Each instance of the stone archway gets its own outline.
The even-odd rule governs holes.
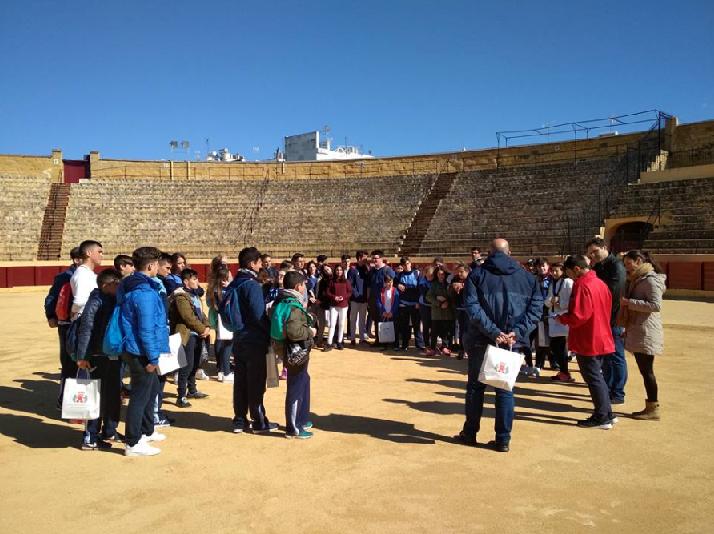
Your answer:
[[[652,224],[645,221],[632,221],[620,225],[614,228],[609,237],[609,243],[610,251],[617,253],[635,249],[641,249],[647,237],[653,228]]]

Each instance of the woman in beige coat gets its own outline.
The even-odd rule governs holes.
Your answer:
[[[626,295],[621,302],[621,324],[625,329],[625,348],[633,353],[643,379],[647,396],[645,410],[632,413],[634,419],[659,420],[658,386],[653,370],[654,356],[663,352],[664,340],[663,327],[660,314],[662,298],[666,289],[665,284],[666,276],[648,254],[635,250],[627,253],[624,258],[628,281]]]

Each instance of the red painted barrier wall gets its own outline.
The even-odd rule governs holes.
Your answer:
[[[714,291],[714,262],[660,262],[660,266],[667,275],[667,286],[672,289],[681,289]],[[51,284],[55,276],[67,268],[67,266],[12,266],[8,267],[0,267],[0,288],[6,288],[28,286],[47,286]],[[207,272],[210,265],[197,263],[190,266],[199,273],[199,280],[203,283],[207,282]],[[238,264],[229,262],[229,267],[234,276],[238,269]],[[110,263],[97,269],[97,273],[112,267]],[[453,272],[455,264],[450,264],[446,267]],[[423,271],[423,266],[420,265],[416,267]]]
[[[673,289],[683,289],[698,290],[702,289],[702,262],[694,262],[690,263],[669,263],[669,287]]]

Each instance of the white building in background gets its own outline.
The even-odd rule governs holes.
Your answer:
[[[361,153],[358,147],[352,146],[338,146],[333,150],[331,147],[331,140],[328,138],[320,142],[320,133],[316,131],[285,137],[284,155],[286,161],[305,161],[328,160],[341,160],[373,158],[371,154],[366,155]]]
[[[230,152],[228,148],[222,148],[221,150],[209,152],[207,156],[206,161],[213,162],[226,162],[245,161],[245,157],[239,154],[235,154]]]

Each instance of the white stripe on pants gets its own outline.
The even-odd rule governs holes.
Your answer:
[[[351,340],[354,341],[358,330],[357,325],[359,320],[359,336],[360,340],[367,340],[366,327],[368,304],[366,303],[352,301],[350,304],[350,316],[351,336]]]
[[[347,315],[347,307],[331,307],[329,311],[329,331],[327,343],[332,344],[336,326],[337,328],[337,343],[342,343]]]

